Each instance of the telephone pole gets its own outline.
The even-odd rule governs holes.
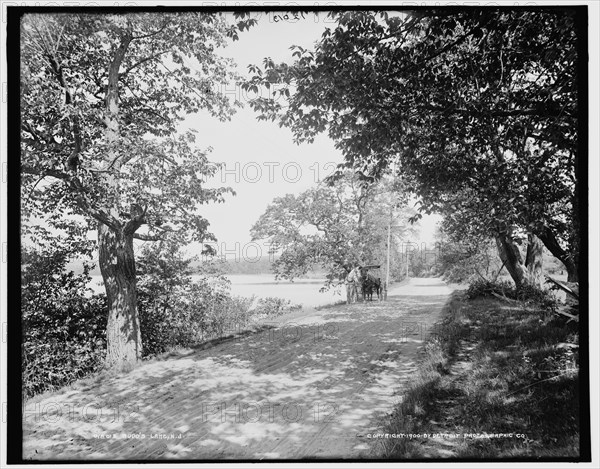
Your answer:
[[[406,248],[406,278],[409,278],[409,273],[410,257],[409,252],[410,254],[409,246],[407,243]]]
[[[388,289],[390,274],[389,276],[390,264],[390,256],[391,234],[391,219],[388,225],[387,247],[387,251],[386,272],[385,293],[385,298],[383,299],[387,299],[387,289]]]

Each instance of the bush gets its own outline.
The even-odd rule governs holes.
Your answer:
[[[197,282],[189,282],[171,289],[168,293],[140,289],[138,293],[138,309],[141,325],[143,349],[143,356],[155,355],[176,347],[189,347],[209,339],[219,337],[247,326],[250,322],[252,298],[243,298],[231,296],[226,288],[225,280],[203,279]]]
[[[270,297],[259,299],[255,308],[251,309],[254,298],[231,296],[227,290],[223,290],[223,280],[217,280],[216,285],[207,278],[173,291],[171,296],[160,298],[142,290],[138,295],[138,309],[140,316],[144,357],[160,354],[177,347],[191,347],[204,341],[242,331],[249,326],[253,320],[280,316],[289,312],[301,309],[301,305],[294,305],[288,300],[280,298]]]
[[[198,273],[204,277],[193,282],[191,276],[192,270],[190,266],[194,258],[186,258],[176,242],[166,242],[162,244],[145,246],[138,261],[138,310],[140,317],[144,357],[159,354],[177,347],[189,347],[211,339],[228,335],[248,328],[253,319],[277,316],[299,309],[301,305],[292,305],[289,300],[270,297],[258,300],[255,308],[251,309],[255,299],[232,296],[230,290],[230,282],[223,274],[222,263],[203,261],[198,267]]]
[[[557,304],[557,300],[549,291],[534,285],[525,284],[516,289],[511,282],[505,281],[498,281],[494,282],[480,279],[470,284],[466,292],[466,297],[470,299],[481,297],[489,297],[494,296],[493,293],[512,299],[527,303],[534,304],[541,309],[549,313],[556,311]]]
[[[87,286],[90,279],[86,271],[79,275],[65,271],[66,258],[55,254],[28,252],[28,263],[23,267],[22,282],[22,300],[21,307],[23,331],[23,393],[26,398],[42,392],[68,384],[90,373],[102,368],[106,347],[105,339],[107,316],[107,307],[105,295],[92,295]]]
[[[302,305],[298,304],[293,305],[290,300],[274,297],[268,297],[259,299],[258,303],[253,312],[254,317],[258,318],[275,317],[302,309]]]
[[[533,285],[526,284],[519,287],[515,292],[515,299],[526,302],[533,303],[552,312],[556,310],[557,302],[556,298],[549,291]]]
[[[465,294],[467,298],[472,299],[480,297],[492,297],[494,293],[505,296],[510,298],[515,296],[515,290],[512,284],[506,281],[497,281],[493,282],[488,280],[478,279],[470,284]]]

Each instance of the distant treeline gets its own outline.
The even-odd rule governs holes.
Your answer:
[[[255,261],[251,261],[243,259],[220,259],[214,258],[209,262],[219,271],[224,274],[235,275],[275,275],[271,265],[278,257],[272,258],[265,256]],[[317,268],[300,277],[303,278],[316,278],[323,279],[327,274],[321,268]],[[189,265],[194,273],[202,274],[206,272],[206,264],[200,261],[194,261]]]
[[[264,256],[256,260],[238,259],[223,259],[218,262],[219,269],[223,271],[224,274],[245,274],[249,275],[254,274],[269,274],[273,272],[271,266],[274,259],[268,256]],[[196,261],[191,263],[191,267],[198,272],[202,272],[202,262]]]

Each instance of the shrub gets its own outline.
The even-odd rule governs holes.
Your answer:
[[[535,304],[548,312],[552,312],[556,311],[557,304],[557,300],[549,291],[534,285],[525,284],[516,289],[515,292],[514,297],[518,300]]]
[[[169,297],[158,297],[141,290],[138,296],[138,307],[141,324],[143,348],[143,356],[147,357],[162,353],[176,347],[189,347],[210,339],[221,337],[240,331],[248,327],[253,320],[279,316],[300,309],[302,305],[293,305],[290,300],[273,297],[259,299],[255,308],[251,309],[254,298],[231,296],[228,290],[223,288],[223,280],[203,279],[173,291]]]
[[[155,355],[176,347],[189,347],[210,339],[221,337],[249,328],[252,320],[277,316],[299,309],[301,305],[292,305],[290,300],[270,297],[258,300],[254,309],[250,309],[256,298],[244,298],[231,295],[229,281],[223,274],[222,263],[204,261],[197,267],[199,275],[203,275],[200,279],[193,281],[191,275],[191,264],[194,258],[186,258],[175,241],[145,246],[138,260],[138,310],[140,317],[143,347],[143,356]]]
[[[557,300],[549,291],[534,285],[528,284],[521,285],[519,288],[515,288],[509,281],[498,281],[494,282],[486,280],[480,279],[470,284],[466,292],[466,297],[470,299],[481,297],[492,297],[494,293],[512,299],[527,303],[533,304],[548,313],[556,312]]]
[[[293,305],[290,300],[274,297],[260,298],[257,305],[252,314],[257,318],[275,317],[302,309],[302,305],[298,304]]]
[[[222,336],[249,325],[251,315],[250,308],[253,298],[234,297],[229,294],[226,280],[205,278],[195,282],[190,281],[171,289],[167,293],[140,289],[138,296],[138,308],[142,331],[143,357],[162,353],[174,347],[189,347],[205,340]]]
[[[494,293],[505,296],[510,298],[515,296],[515,290],[511,283],[504,281],[497,281],[493,282],[488,280],[478,279],[470,284],[465,294],[467,298],[472,299],[480,297],[492,297]]]
[[[253,298],[231,297],[229,290],[229,281],[223,278],[211,279],[204,278],[193,284],[182,298],[180,306],[186,324],[193,332],[192,342],[196,343],[225,335],[233,331],[238,331],[248,325],[252,314],[250,310]]]
[[[23,391],[26,398],[47,390],[66,385],[102,367],[106,348],[105,338],[107,317],[107,307],[105,295],[92,295],[87,286],[90,279],[86,268],[81,275],[65,271],[67,257],[58,249],[54,254],[27,252],[27,264],[23,266],[21,308],[23,331]]]

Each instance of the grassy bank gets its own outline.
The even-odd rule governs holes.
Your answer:
[[[538,307],[521,303],[509,304],[496,299],[482,298],[467,300],[463,293],[455,293],[443,313],[443,319],[435,328],[426,346],[426,355],[415,383],[404,395],[390,419],[386,431],[397,436],[378,440],[377,456],[398,459],[449,458],[573,458],[579,456],[579,432],[578,339],[576,323],[566,323],[563,318],[547,315]]]

